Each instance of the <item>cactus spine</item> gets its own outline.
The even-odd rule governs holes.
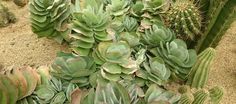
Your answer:
[[[207,49],[200,54],[199,55],[197,61],[194,66],[193,66],[189,75],[189,77],[187,83],[189,85],[194,88],[203,88],[207,81],[209,72],[211,65],[212,62],[214,57],[215,57],[216,52],[215,51],[213,48],[209,48]]]
[[[216,0],[217,1],[211,0],[209,8],[208,15],[206,16],[210,17],[210,21],[205,32],[204,33],[203,38],[202,36],[201,41],[200,39],[196,48],[199,53],[208,47],[216,47],[224,34],[225,34],[226,30],[230,27],[231,23],[236,19],[236,1],[234,0],[226,0],[222,1]]]
[[[193,40],[196,36],[201,34],[200,28],[201,30],[201,20],[202,20],[200,12],[196,6],[193,1],[185,0],[177,0],[173,5],[173,6],[169,12],[168,15],[168,20],[167,20],[169,23],[171,28],[177,33],[179,37],[184,39],[186,40],[190,39]]]

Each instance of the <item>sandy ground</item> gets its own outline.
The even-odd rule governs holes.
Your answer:
[[[3,3],[7,5],[6,6],[10,7],[11,11],[16,14],[18,21],[16,24],[12,24],[5,28],[0,28],[0,64],[7,66],[13,65],[17,66],[28,65],[41,65],[50,64],[56,56],[56,53],[61,50],[67,51],[66,46],[62,46],[55,42],[55,41],[44,38],[38,39],[36,35],[32,33],[30,27],[28,18],[29,14],[26,7],[22,8],[17,7],[12,3]],[[223,99],[222,104],[236,104],[236,21],[228,31],[218,47],[217,48],[217,56],[214,63],[213,67],[210,73],[210,78],[208,83],[208,87],[210,88],[217,85],[222,86],[225,90],[225,95]]]
[[[67,48],[64,46],[62,46],[53,40],[48,39],[44,38],[38,39],[36,35],[31,32],[31,28],[29,24],[29,20],[28,18],[29,16],[28,7],[20,8],[15,5],[11,2],[5,3],[7,2],[3,2],[6,6],[10,8],[10,12],[11,10],[16,16],[18,20],[16,24],[12,24],[9,26],[4,28],[0,28],[0,64],[5,65],[13,65],[17,66],[28,65],[39,65],[50,64],[56,56],[56,53],[61,50],[65,51]]]

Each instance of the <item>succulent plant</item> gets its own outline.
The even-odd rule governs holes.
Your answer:
[[[126,64],[129,60],[131,54],[131,50],[129,45],[125,42],[124,41],[121,41],[117,42],[100,42],[97,47],[93,53],[93,55],[92,55],[95,60],[96,64],[102,65],[103,64],[106,62],[108,62],[120,64]]]
[[[205,90],[199,90],[197,91],[193,94],[194,98],[194,102],[193,100],[192,104],[203,104],[207,102],[207,99],[209,95],[209,92]]]
[[[146,91],[144,99],[145,99],[146,103],[147,104],[174,104],[178,102],[180,98],[180,95],[179,94],[175,94],[174,92],[163,90],[165,89],[162,89],[156,85],[154,84],[150,86],[149,87],[147,91]]]
[[[149,46],[154,47],[159,46],[162,41],[164,43],[172,41],[174,38],[175,40],[175,33],[173,33],[170,29],[166,28],[163,26],[159,24],[158,25],[154,25],[149,29],[145,30],[145,33],[142,35],[141,35],[143,39],[143,42]]]
[[[27,0],[13,0],[14,3],[18,6],[23,7],[27,4],[28,4],[29,1]]]
[[[30,67],[22,67],[24,68],[17,69],[13,69],[7,70],[4,74],[0,75],[0,95],[1,95],[0,99],[0,103],[3,104],[15,104],[17,100],[19,100],[32,94],[36,87],[39,82],[40,84],[40,78],[35,69],[34,69]]]
[[[194,96],[190,93],[186,93],[182,94],[180,99],[178,103],[179,104],[192,104],[192,103],[194,100]]]
[[[96,41],[107,41],[112,39],[111,36],[109,36],[106,30],[107,27],[110,21],[109,16],[103,9],[103,5],[99,5],[99,8],[96,9],[93,5],[87,5],[86,8],[83,9],[74,13],[73,14],[73,31],[76,32],[72,34],[71,37],[73,37],[74,41],[71,44],[73,51],[81,55],[85,55],[84,56],[89,54]]]
[[[38,35],[38,37],[47,37],[56,39],[60,44],[63,40],[63,39],[69,41],[69,36],[70,30],[68,27],[68,22],[71,11],[70,10],[70,2],[66,0],[31,0],[29,6],[29,8],[31,16],[30,15],[32,31]]]
[[[93,59],[91,57],[85,56],[78,56],[71,54],[61,53],[60,52],[52,65],[51,64],[52,69],[51,74],[54,76],[63,80],[69,81],[69,82],[77,84],[80,87],[87,87],[90,85],[89,82],[89,76],[96,71],[96,66]]]
[[[176,0],[176,1],[173,5],[173,6],[169,11],[167,16],[168,18],[169,26],[177,33],[180,38],[187,40],[189,39],[194,40],[197,35],[201,35],[201,22],[202,18],[200,12],[194,3],[193,0],[186,0],[184,1],[180,0]]]
[[[149,57],[149,61],[144,62],[143,64],[144,68],[147,72],[148,80],[149,80],[154,83],[160,85],[161,85],[165,84],[168,80],[171,74],[171,71],[165,66],[165,62],[161,59],[163,58],[161,58],[157,56],[158,57],[152,57],[154,58]]]
[[[2,5],[0,1],[0,27],[4,27],[9,25],[9,23],[15,23],[16,22],[16,18],[14,14],[10,12],[8,8]]]
[[[208,77],[211,66],[211,65],[216,54],[215,49],[211,48],[208,48],[200,54],[198,55],[197,60],[197,61],[192,68],[190,74],[189,73],[187,84],[194,88],[204,88],[205,83],[206,84]]]
[[[154,48],[149,51],[156,56],[158,56],[162,58],[169,69],[176,75],[183,80],[187,78],[187,76],[191,70],[190,71],[191,67],[195,64],[197,58],[197,54],[196,54],[195,50],[189,49],[188,51],[186,43],[182,40],[178,39],[176,39],[170,42],[165,43],[161,42],[160,47]]]
[[[132,1],[128,0],[111,0],[111,4],[108,4],[106,7],[106,11],[108,11],[111,16],[121,16],[126,14],[126,12],[127,14],[130,8],[130,2]]]
[[[144,10],[148,11],[152,13],[157,14],[163,12],[165,12],[169,9],[171,1],[169,0],[145,0],[143,1],[144,3]]]

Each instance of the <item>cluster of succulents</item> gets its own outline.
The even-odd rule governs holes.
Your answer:
[[[196,37],[203,35],[203,37],[209,37],[211,36],[204,36],[203,17],[206,13],[201,14],[201,3],[205,0],[200,0],[200,3],[193,0],[96,0],[76,0],[71,3],[69,0],[30,0],[30,7],[32,30],[40,37],[56,38],[61,43],[64,39],[74,53],[59,53],[54,62],[43,70],[39,68],[35,73],[28,76],[23,73],[23,79],[27,85],[25,89],[19,87],[19,91],[23,90],[27,92],[22,95],[16,94],[16,88],[22,85],[13,78],[21,78],[13,71],[7,71],[0,80],[0,93],[2,104],[13,104],[17,101],[18,104],[204,104],[209,103],[218,104],[222,98],[223,94],[223,89],[218,86],[208,90],[205,87],[211,65],[215,56],[215,50],[212,48],[202,48],[203,52],[192,49],[190,43],[196,41]],[[219,27],[214,21],[222,21],[224,16],[228,18],[234,16],[228,15],[224,15],[226,10],[235,6],[229,5],[236,2],[232,0],[227,0],[224,5],[228,8],[222,8],[216,14],[220,16],[213,21],[209,23],[210,27]],[[174,82],[186,85],[181,87],[178,92],[168,90],[165,85],[171,82]],[[10,86],[12,90],[5,91],[6,86]],[[210,33],[217,28],[209,28]],[[32,77],[38,80],[26,80]],[[206,44],[204,39],[202,44]],[[210,11],[218,11],[213,9]],[[231,12],[236,9],[232,9]]]
[[[13,13],[9,11],[9,9],[2,4],[1,5],[1,0],[0,3],[0,27],[5,27],[9,25],[11,23],[15,23],[16,22],[16,18],[14,14]]]

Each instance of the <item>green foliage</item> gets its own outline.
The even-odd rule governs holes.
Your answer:
[[[216,54],[215,49],[211,48],[207,48],[207,49],[202,52],[202,53],[198,55],[197,60],[197,61],[193,67],[192,68],[190,73],[188,77],[189,77],[187,83],[189,85],[194,88],[204,88],[204,86],[206,83],[208,79],[209,73],[211,66],[211,65]]]
[[[93,59],[91,57],[83,56],[78,56],[71,54],[62,53],[58,53],[58,57],[55,60],[51,67],[52,67],[52,69],[51,74],[56,77],[70,82],[72,83],[76,83],[79,87],[87,87],[90,85],[89,80],[89,76],[96,71],[96,66]]]
[[[210,96],[210,101],[214,103],[212,104],[219,104],[221,100],[222,99],[224,94],[223,89],[223,88],[217,86],[215,87],[214,87],[209,90]]]
[[[96,41],[106,41],[111,40],[111,36],[108,35],[106,30],[110,19],[108,13],[104,12],[103,7],[103,5],[98,5],[99,8],[92,7],[94,6],[92,5],[88,5],[83,9],[74,13],[73,14],[73,31],[76,32],[72,34],[72,36],[74,40],[71,44],[73,51],[81,55],[85,56],[89,54]]]
[[[70,29],[68,27],[68,22],[70,14],[70,2],[66,0],[31,0],[29,6],[30,13],[31,15],[30,16],[32,31],[38,35],[38,37],[44,37],[53,38],[57,40],[60,44],[64,39],[68,41],[69,41],[69,37],[68,34],[70,33]]]
[[[150,50],[152,54],[153,54],[162,58],[170,70],[176,75],[180,78],[182,79],[186,79],[188,74],[189,74],[191,67],[195,64],[197,57],[197,55],[195,51],[191,49],[189,50],[188,51],[187,46],[185,42],[179,39],[176,39],[170,42],[166,42],[168,43],[161,42],[160,47],[154,48]]]

